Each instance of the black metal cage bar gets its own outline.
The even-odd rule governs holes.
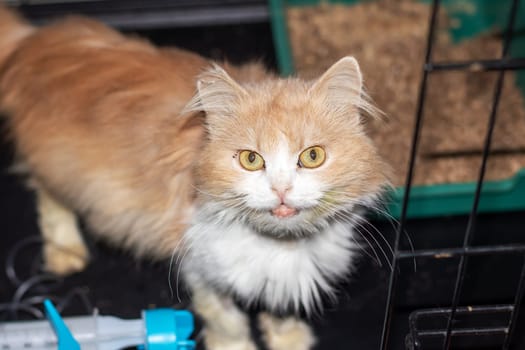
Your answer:
[[[386,350],[388,346],[388,342],[394,304],[394,300],[398,276],[398,258],[401,236],[404,231],[407,217],[408,201],[412,185],[413,178],[418,145],[423,118],[423,109],[426,95],[427,83],[429,71],[424,68],[419,93],[417,107],[415,124],[413,134],[411,150],[403,200],[400,218],[398,226],[396,230],[394,246],[394,253],[392,265],[392,271],[390,277],[383,326],[380,349]],[[434,35],[436,26],[437,14],[440,4],[440,0],[434,0],[432,7],[429,28],[428,30],[427,45],[425,56],[425,65],[431,64],[431,59]]]
[[[425,258],[435,259],[460,257],[450,307],[415,311],[410,315],[409,326],[410,331],[406,338],[406,349],[420,349],[421,339],[430,337],[442,339],[441,348],[445,350],[450,349],[454,336],[501,335],[501,349],[510,349],[515,333],[519,310],[525,291],[525,244],[514,244],[483,246],[472,246],[485,174],[499,104],[502,94],[505,71],[510,70],[525,69],[525,58],[511,58],[509,54],[518,8],[519,0],[512,0],[510,5],[506,31],[503,40],[503,46],[500,59],[488,60],[472,60],[460,62],[432,62],[432,55],[438,15],[440,7],[440,0],[433,0],[428,28],[425,58],[419,93],[407,175],[400,219],[395,233],[393,267],[389,282],[380,349],[385,350],[389,348],[389,335],[392,321],[399,270],[399,261],[404,259]],[[401,238],[406,226],[407,211],[416,163],[416,158],[422,125],[429,73],[454,70],[477,72],[482,71],[498,71],[483,149],[481,153],[481,163],[471,210],[463,240],[462,247],[405,251],[400,249]],[[485,255],[501,255],[516,254],[523,256],[523,264],[513,304],[464,307],[459,307],[469,257]],[[466,314],[486,314],[489,313],[505,313],[508,319],[501,324],[454,329],[453,325],[456,317]],[[418,323],[423,317],[435,316],[446,317],[446,325],[438,329],[418,329]]]
[[[483,150],[482,160],[475,192],[473,204],[464,238],[463,248],[467,248],[471,245],[474,235],[479,202],[485,174],[488,157],[492,140],[497,113],[502,91],[505,74],[505,70],[500,70],[497,78],[491,110]],[[461,254],[454,290],[451,310],[448,318],[443,349],[448,350],[451,344],[451,335],[452,325],[459,302],[462,288],[465,278],[468,255]],[[516,16],[518,0],[513,0],[510,10],[508,24],[503,44],[501,58],[503,59],[508,55]]]

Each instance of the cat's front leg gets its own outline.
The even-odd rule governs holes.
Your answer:
[[[212,290],[199,283],[192,285],[192,297],[194,309],[203,319],[205,324],[204,329],[204,339],[207,350],[255,350],[257,349],[252,340],[249,325],[249,319],[235,304],[231,298],[225,296],[219,295]]]
[[[259,316],[259,325],[263,334],[264,341],[270,350],[308,350],[312,348],[315,343],[315,338],[308,324],[298,318],[292,317],[280,318],[267,313],[261,313]]]
[[[48,191],[45,187],[33,180],[31,184],[34,188],[36,192],[38,216],[38,222],[43,238],[43,250],[44,266],[47,271],[60,275],[66,275],[83,270],[89,262],[89,253],[78,227],[76,217],[73,211],[65,206],[51,194]]]

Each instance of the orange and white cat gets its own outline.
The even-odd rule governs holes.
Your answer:
[[[145,41],[128,38],[99,23],[75,16],[42,28],[32,27],[10,11],[0,7],[0,107],[7,117],[9,130],[24,169],[30,174],[37,196],[40,229],[45,240],[44,257],[47,269],[62,275],[83,269],[89,259],[75,217],[80,214],[98,237],[141,256],[168,260],[174,251],[184,257],[181,271],[192,292],[194,308],[205,319],[205,343],[210,350],[254,349],[247,318],[232,301],[233,296],[247,303],[258,303],[270,311],[289,309],[310,311],[324,295],[333,293],[333,282],[347,274],[355,254],[353,226],[360,220],[357,208],[375,203],[387,183],[386,168],[363,129],[360,111],[372,108],[363,93],[361,72],[355,59],[345,56],[313,83],[295,78],[281,79],[266,73],[255,65],[237,67],[215,64],[193,53],[175,49],[158,49]],[[295,318],[280,318],[264,313],[259,320],[268,348],[275,350],[309,349],[315,340],[306,324]]]

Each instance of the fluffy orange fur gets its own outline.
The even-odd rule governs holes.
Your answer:
[[[341,111],[341,118],[318,118],[328,113],[324,95],[307,93],[310,84],[295,79],[281,80],[272,78],[255,64],[240,69],[227,64],[222,65],[235,80],[265,80],[256,85],[247,84],[246,89],[252,96],[249,102],[235,104],[235,118],[215,118],[211,112],[208,118],[210,142],[203,143],[205,132],[202,114],[193,111],[180,115],[194,94],[196,78],[211,66],[211,62],[193,53],[177,49],[160,49],[143,40],[126,37],[97,22],[79,17],[73,17],[36,30],[5,9],[0,9],[0,35],[3,55],[0,59],[0,107],[7,114],[11,132],[22,160],[35,180],[76,211],[84,215],[95,232],[139,255],[148,254],[158,258],[168,257],[179,242],[195,205],[195,180],[200,189],[213,193],[220,193],[240,175],[223,166],[241,143],[249,144],[251,139],[261,140],[256,149],[273,149],[281,132],[292,142],[291,148],[299,151],[308,144],[326,144],[331,157],[337,161],[323,173],[336,183],[351,176],[354,180],[342,190],[356,198],[367,192],[377,192],[385,182],[384,167],[359,125],[358,116],[353,124],[344,120],[348,111]],[[330,147],[337,139],[338,147]],[[196,164],[196,181],[193,176]]]
[[[10,11],[0,6],[0,107],[8,117],[9,130],[21,159],[34,179],[68,206],[86,217],[88,224],[107,239],[140,255],[148,254],[156,258],[167,258],[178,243],[193,209],[194,194],[192,170],[203,138],[202,114],[197,113],[183,116],[179,113],[194,94],[196,77],[212,65],[210,61],[190,52],[174,48],[160,49],[143,40],[126,37],[100,23],[81,17],[71,17],[40,29],[34,28]],[[238,80],[259,79],[267,74],[258,64],[248,64],[239,68],[224,63],[225,69]]]
[[[388,181],[387,169],[364,131],[360,112],[375,112],[362,90],[362,78],[357,62],[349,56],[340,60],[316,81],[306,82],[296,78],[282,79],[268,74],[258,63],[237,67],[226,63],[218,64],[185,50],[156,48],[144,40],[126,37],[100,23],[76,16],[39,29],[32,27],[0,5],[0,109],[6,114],[8,128],[22,164],[36,184],[41,230],[45,239],[44,258],[49,269],[64,274],[84,268],[87,255],[71,209],[83,216],[96,235],[139,256],[166,259],[184,243],[188,263],[182,271],[193,292],[195,308],[206,321],[205,342],[212,350],[254,349],[247,321],[229,298],[229,294],[242,295],[247,303],[260,300],[275,310],[292,305],[309,310],[323,292],[332,293],[331,281],[344,276],[354,254],[352,227],[359,218],[358,205],[373,205]],[[281,332],[282,321],[266,317],[262,327],[272,350],[309,349],[314,341],[309,328],[297,319],[284,322],[295,331]],[[268,158],[268,168],[256,175],[241,169],[236,158],[241,150],[250,150]],[[320,146],[326,153],[326,160],[316,169],[304,169],[296,157],[311,146]],[[272,216],[277,205],[295,216],[288,218]],[[247,205],[247,198],[257,204]]]
[[[194,93],[194,78],[210,63],[197,55],[177,49],[157,49],[145,41],[127,38],[99,23],[82,18],[71,18],[35,31],[28,31],[26,25],[13,26],[14,16],[5,10],[1,13],[0,24],[6,17],[13,20],[1,28],[0,37],[18,37],[18,45],[3,63],[0,76],[0,105],[9,117],[10,130],[22,160],[29,167],[31,175],[51,192],[77,211],[86,215],[88,223],[107,238],[140,254],[149,253],[162,258],[169,256],[180,237],[193,207],[192,164],[202,141],[203,127],[198,117],[182,117],[178,114]]]

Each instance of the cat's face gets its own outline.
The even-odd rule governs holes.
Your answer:
[[[217,68],[199,88],[200,102],[207,115],[209,138],[197,162],[197,187],[204,201],[217,212],[218,217],[228,220],[243,220],[265,234],[282,237],[295,237],[315,233],[331,219],[351,220],[349,213],[356,205],[377,195],[385,183],[384,166],[363,130],[358,111],[359,107],[366,106],[361,96],[361,76],[355,60],[346,58],[336,64],[315,83],[306,83],[295,79],[267,81],[241,87]]]

